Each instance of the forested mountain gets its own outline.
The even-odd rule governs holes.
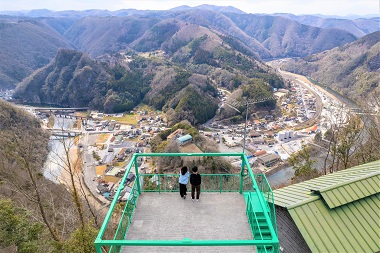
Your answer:
[[[87,55],[78,51],[61,49],[57,54],[53,60],[48,64],[35,72],[18,85],[17,94],[26,102],[51,104],[76,107],[83,107],[88,105],[94,98],[96,93],[101,88],[98,88],[106,83],[110,76],[105,70],[102,65],[94,61]]]
[[[354,100],[358,101],[364,98],[370,93],[377,91],[379,95],[380,90],[379,86],[380,78],[380,31],[368,35],[356,41],[331,50],[309,56],[305,58],[289,60],[282,65],[286,70],[308,76],[329,87],[349,97]]]
[[[323,18],[318,16],[308,15],[296,15],[285,13],[281,13],[279,14],[274,14],[277,16],[281,16],[298,22],[305,25],[313,26],[321,28],[334,28],[346,31],[354,35],[359,38],[379,30],[380,17],[372,18],[360,18],[354,19],[332,18]]]
[[[126,47],[133,46],[141,40],[140,36],[157,36],[152,38],[152,47],[156,49],[167,38],[175,33],[180,28],[173,25],[173,21],[183,21],[186,25],[194,24],[204,28],[217,31],[227,36],[231,36],[238,39],[257,54],[261,58],[284,57],[300,57],[332,48],[356,40],[355,36],[343,30],[331,29],[323,29],[305,25],[285,18],[266,15],[243,14],[218,12],[201,9],[191,9],[187,10],[154,12],[138,17],[88,17],[74,23],[64,36],[80,50],[84,50],[94,57],[105,53],[116,52]],[[150,51],[149,45],[142,50]],[[133,27],[128,26],[133,23]]]
[[[141,11],[129,9],[112,12],[99,10],[53,12],[46,10],[36,10],[27,14],[38,18],[4,17],[0,32],[3,40],[4,47],[0,47],[0,54],[7,56],[0,63],[1,87],[10,87],[25,78],[18,86],[15,97],[27,102],[54,104],[64,106],[87,106],[107,112],[120,112],[131,109],[140,102],[144,102],[168,113],[170,120],[174,123],[186,118],[194,124],[203,123],[214,115],[217,107],[216,86],[222,86],[232,91],[239,89],[244,96],[252,97],[256,94],[270,94],[273,87],[282,87],[282,82],[272,69],[262,63],[261,59],[276,57],[302,57],[343,45],[356,39],[351,33],[338,29],[325,29],[307,25],[279,16],[247,14],[232,7],[222,7],[204,5],[191,8],[183,6],[166,11]],[[48,62],[59,48],[67,48],[59,50],[54,59]],[[265,105],[273,108],[273,103],[269,102]],[[32,70],[42,66],[31,75]],[[18,63],[22,67],[15,67]]]
[[[272,57],[300,57],[309,55],[313,53],[319,52],[330,49],[336,46],[342,45],[355,40],[355,36],[345,31],[337,29],[323,29],[301,24],[295,21],[284,18],[265,15],[256,15],[248,14],[244,15],[228,14],[229,18],[246,34],[258,40],[264,47],[270,51]]]
[[[19,85],[14,96],[26,102],[52,104],[63,106],[80,107],[87,106],[107,112],[123,112],[131,109],[139,103],[143,101],[157,108],[169,111],[169,120],[175,122],[187,119],[194,124],[202,123],[213,116],[217,108],[216,90],[209,79],[202,75],[193,74],[178,66],[168,66],[162,62],[154,62],[146,58],[134,56],[134,60],[127,65],[121,64],[122,60],[118,59],[120,62],[113,67],[103,62],[93,60],[86,54],[77,51],[61,49],[48,65],[36,71]]]
[[[15,96],[25,102],[55,104],[65,106],[87,106],[107,112],[121,112],[129,110],[142,101],[168,113],[169,121],[175,123],[185,119],[194,124],[202,123],[211,118],[215,113],[218,101],[215,84],[231,89],[237,89],[241,84],[258,83],[262,85],[272,87],[282,87],[282,81],[276,76],[272,70],[253,58],[254,52],[236,39],[218,34],[206,28],[174,20],[160,21],[145,33],[132,47],[143,51],[164,48],[167,54],[160,50],[146,54],[138,54],[133,51],[108,57],[105,55],[93,61],[87,54],[72,50],[60,50],[56,56],[49,64],[35,72],[18,85]]]
[[[76,22],[65,32],[64,36],[74,45],[76,49],[87,53],[93,57],[99,56],[108,53],[115,53],[123,49],[128,48],[129,44],[143,36],[145,32],[161,20],[154,18],[148,18],[137,16],[133,16],[131,17],[88,17],[81,19]]]
[[[25,77],[31,74],[34,70],[47,64],[54,56],[59,48],[71,48],[69,41],[61,36],[58,32],[47,25],[35,19],[26,19],[4,18],[0,18],[0,53],[1,57],[0,62],[0,88],[12,88]]]
[[[166,53],[172,54],[188,40],[186,33],[180,31],[184,29],[189,31],[195,27],[207,33],[216,33],[225,37],[225,41],[233,37],[235,46],[242,48],[256,59],[265,59],[277,57],[302,57],[354,41],[359,36],[379,28],[379,19],[337,20],[327,19],[311,16],[296,16],[288,15],[282,16],[247,14],[231,6],[225,7],[206,5],[201,5],[194,7],[182,6],[165,11],[155,11],[128,9],[113,11],[102,10],[68,11],[33,10],[26,12],[1,12],[5,14],[19,16],[0,16],[0,54],[3,58],[0,62],[0,88],[12,88],[34,70],[47,64],[54,56],[59,48],[75,49],[87,53],[92,57],[117,53],[122,50],[131,49],[138,51],[152,51],[158,49],[166,50],[170,48]],[[343,30],[349,26],[348,32]],[[340,28],[338,30],[329,28]]]

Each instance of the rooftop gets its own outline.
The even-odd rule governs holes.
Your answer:
[[[379,222],[380,218],[379,206],[380,192],[379,181],[380,183],[380,160],[327,175],[279,189],[274,191],[274,199],[276,205],[287,209],[290,215],[312,252],[374,252],[380,250],[380,226]]]
[[[188,134],[183,136],[182,136],[176,139],[179,140],[177,141],[184,142],[192,139],[192,136]]]

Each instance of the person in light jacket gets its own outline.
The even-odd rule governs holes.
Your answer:
[[[187,189],[186,185],[188,184],[189,179],[189,175],[188,168],[185,166],[181,168],[179,179],[179,184],[180,194],[181,198],[187,199],[186,198],[187,193]]]
[[[198,169],[195,165],[192,169],[192,173],[193,172],[190,176],[191,190],[191,195],[193,202],[195,197],[195,191],[196,193],[196,201],[199,201],[200,190],[201,186],[201,177],[199,173],[198,175]]]

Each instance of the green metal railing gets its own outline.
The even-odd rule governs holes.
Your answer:
[[[272,223],[273,224],[277,224],[276,219],[274,199],[273,193],[269,183],[265,175],[263,174],[255,174],[255,180],[258,185],[260,191],[263,195],[265,198],[267,204],[270,211],[270,216]],[[274,226],[277,235],[278,232],[277,229],[277,226]]]
[[[256,246],[259,251],[266,250],[270,248],[272,252],[278,252],[279,244],[277,233],[273,195],[265,175],[254,175],[246,157],[245,153],[191,153],[187,154],[179,153],[143,153],[141,154],[134,154],[130,162],[126,167],[126,171],[124,176],[121,181],[95,242],[96,251],[100,253],[105,251],[110,252],[120,252],[123,246]],[[139,174],[137,159],[140,157],[159,157],[167,157],[184,156],[203,157],[232,156],[241,158],[241,170],[239,174],[202,174],[202,192],[237,192],[247,195],[247,209],[246,211],[252,232],[253,240],[191,240],[187,238],[180,240],[126,240],[126,235],[130,226],[140,192],[172,192],[179,191],[178,186],[178,174]],[[256,216],[257,206],[260,206],[260,210],[269,230],[269,238],[264,238],[258,224],[258,219]],[[132,182],[128,182],[127,177],[129,173],[133,173],[137,176]],[[117,223],[117,227],[112,225]]]
[[[238,192],[240,187],[240,174],[202,174],[202,192]],[[179,174],[140,174],[140,176],[143,180],[142,191],[145,192],[179,192],[179,187],[178,182]]]

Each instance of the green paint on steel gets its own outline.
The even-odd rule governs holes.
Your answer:
[[[202,192],[235,192],[239,191],[240,187],[240,182],[241,174],[201,174],[202,178],[202,182],[204,182],[202,189]],[[179,187],[169,188],[167,182],[177,181],[180,175],[176,174],[140,174],[139,177],[143,179],[143,182],[141,192],[179,192]],[[152,183],[157,182],[154,187],[145,184],[148,180]]]
[[[245,153],[135,153],[126,168],[125,176],[121,179],[120,186],[117,191],[95,241],[95,248],[98,253],[102,252],[102,247],[108,246],[110,248],[108,252],[119,252],[123,246],[242,246],[253,245],[257,247],[258,251],[264,251],[279,252],[279,241],[277,235],[273,194],[265,175],[254,175],[246,157]],[[255,192],[247,202],[247,212],[248,218],[255,240],[192,240],[189,237],[182,240],[125,240],[125,236],[131,223],[133,214],[136,206],[139,194],[144,191],[154,191],[158,192],[173,191],[172,189],[163,188],[166,178],[179,177],[175,174],[139,174],[137,162],[137,157],[176,157],[174,156],[208,157],[226,156],[239,157],[242,159],[242,164],[240,174],[201,174],[204,180],[214,181],[215,187],[207,188],[203,186],[202,191],[228,192],[231,191],[242,193],[251,192]],[[136,177],[130,194],[126,202],[116,231],[113,240],[105,240],[103,237],[108,226],[109,222],[124,186],[126,179],[133,165],[135,170]],[[269,230],[265,236],[258,225],[258,214],[255,210],[258,204],[260,207],[260,214],[264,218]],[[157,177],[157,189],[144,189],[145,177]],[[247,175],[250,179],[250,183],[243,186]],[[245,167],[248,172],[246,176],[244,173]],[[210,183],[211,187],[214,184]],[[259,241],[257,237],[261,238]]]
[[[135,169],[135,174],[137,179],[139,178],[138,165],[137,160],[137,156],[135,156],[133,157],[134,161]],[[135,182],[137,183],[137,189],[139,195],[141,192],[140,180],[136,180]]]

